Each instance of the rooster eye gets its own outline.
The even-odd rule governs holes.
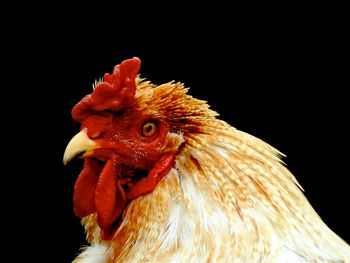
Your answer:
[[[154,121],[149,121],[147,122],[142,125],[141,132],[144,137],[150,137],[154,135],[156,131],[156,125]]]

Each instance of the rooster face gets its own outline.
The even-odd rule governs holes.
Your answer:
[[[94,115],[90,116],[83,122],[82,129],[86,131],[88,137],[93,139],[96,144],[93,150],[85,153],[83,157],[93,157],[101,161],[105,162],[113,156],[116,156],[120,165],[147,170],[151,169],[164,153],[165,149],[163,147],[166,136],[169,130],[167,123],[163,120],[159,118],[155,119],[151,116],[143,116],[141,112],[128,111],[120,114],[103,113],[104,116]]]
[[[126,61],[116,67],[112,76],[110,83],[102,82],[97,86],[92,94],[88,95],[72,109],[72,114],[74,119],[82,124],[81,131],[69,142],[64,155],[64,164],[79,154],[81,158],[85,158],[84,167],[77,180],[74,189],[74,211],[77,216],[82,218],[92,213],[97,213],[103,239],[108,239],[113,231],[112,225],[118,225],[129,200],[134,199],[153,190],[159,180],[168,173],[172,166],[174,157],[182,141],[179,135],[171,132],[167,121],[161,116],[138,110],[137,100],[132,100],[130,94],[135,94],[135,64],[140,62],[135,58]],[[110,97],[112,88],[114,96]],[[105,75],[105,80],[110,80]]]

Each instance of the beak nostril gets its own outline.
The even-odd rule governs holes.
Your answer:
[[[101,137],[102,136],[104,132],[97,131],[93,134],[92,134],[91,138],[93,139],[99,137]]]

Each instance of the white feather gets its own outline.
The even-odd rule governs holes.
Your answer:
[[[106,257],[107,253],[105,252],[107,251],[105,245],[96,243],[95,245],[85,247],[83,251],[73,262],[74,263],[105,263],[106,261]]]

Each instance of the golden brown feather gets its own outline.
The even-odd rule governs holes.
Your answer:
[[[168,137],[166,148],[177,147],[184,141],[176,158],[175,166],[158,184],[152,193],[140,197],[130,202],[124,213],[122,222],[110,241],[101,240],[95,214],[85,217],[82,222],[85,227],[90,246],[74,262],[92,262],[88,259],[95,257],[95,262],[350,262],[350,247],[325,225],[304,196],[299,184],[280,159],[282,154],[266,143],[248,134],[234,128],[225,122],[216,118],[218,114],[210,109],[206,102],[191,97],[181,83],[172,82],[157,86],[137,77],[137,90],[133,107],[149,115],[165,118],[171,126],[171,131],[179,136]]]

